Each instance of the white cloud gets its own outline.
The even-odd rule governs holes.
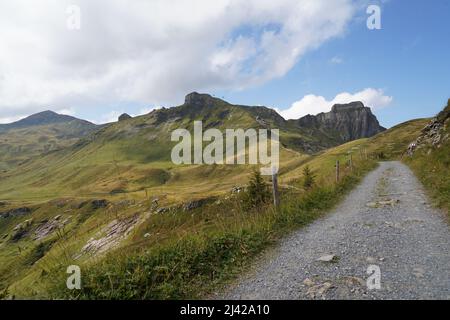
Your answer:
[[[65,108],[56,110],[55,112],[61,114],[65,115],[74,116],[76,113],[75,109],[71,107],[69,108]]]
[[[285,110],[276,110],[286,119],[297,119],[309,114],[314,115],[323,112],[329,112],[334,104],[351,103],[349,102],[359,101],[363,102],[365,106],[371,107],[374,110],[388,106],[392,102],[393,97],[385,95],[382,89],[368,88],[353,94],[345,92],[338,94],[335,98],[330,101],[326,100],[323,96],[317,96],[312,94],[304,96],[301,100],[294,102],[290,108]]]
[[[122,109],[123,110],[114,110],[102,115],[100,118],[100,121],[94,120],[89,122],[92,122],[98,124],[102,124],[106,123],[117,122],[120,115],[121,115],[127,112]],[[156,106],[158,107],[148,107],[142,108],[136,113],[128,113],[130,116],[134,117],[144,115],[149,113],[154,110],[162,108],[161,106]]]
[[[336,56],[334,57],[331,59],[330,58],[330,63],[333,64],[342,64],[344,62],[342,58]]]
[[[4,118],[64,106],[79,108],[120,103],[135,103],[145,105],[169,104],[180,102],[185,93],[195,90],[239,89],[256,85],[286,74],[304,53],[321,45],[324,41],[342,34],[354,13],[355,5],[353,0],[281,0],[277,1],[267,0],[172,0],[132,0],[41,0],[38,5],[32,0],[0,1],[0,117]],[[73,3],[81,8],[81,31],[71,31],[66,28],[66,8]]]

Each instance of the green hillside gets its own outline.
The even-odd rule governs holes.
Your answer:
[[[283,166],[291,165],[302,160],[303,148],[305,144],[314,146],[319,151],[326,147],[320,143],[320,138],[308,135],[282,118],[274,111],[268,108],[256,107],[236,106],[210,96],[195,94],[195,99],[188,97],[186,103],[178,107],[156,110],[146,115],[107,125],[68,148],[55,152],[50,152],[7,172],[1,173],[0,198],[4,200],[22,200],[33,201],[46,200],[61,197],[122,197],[141,198],[149,193],[155,196],[162,194],[173,200],[185,197],[190,198],[197,195],[222,192],[245,181],[246,173],[241,166],[215,166],[211,167],[193,166],[175,166],[170,159],[171,151],[176,142],[171,142],[171,132],[179,127],[193,131],[193,121],[203,121],[204,130],[213,127],[220,130],[239,128],[245,129],[280,128],[280,137]]]
[[[440,205],[448,207],[448,129],[447,110],[439,116],[440,144],[430,146],[428,137],[421,140],[421,146],[410,158],[406,152],[409,144],[429,131],[422,131],[431,119],[413,120],[390,129],[371,138],[358,140],[312,154],[302,149],[306,141],[323,150],[320,140],[325,137],[298,128],[267,108],[232,105],[206,95],[188,96],[185,104],[175,108],[155,110],[149,114],[107,125],[64,149],[48,152],[0,175],[0,297],[156,299],[201,297],[228,281],[248,266],[257,254],[292,230],[304,226],[322,215],[334,205],[369,171],[375,167],[378,160],[403,159],[413,168]],[[173,129],[184,128],[191,130],[194,120],[202,120],[205,128],[281,128],[281,147],[280,171],[281,207],[277,210],[269,203],[255,209],[245,209],[245,189],[253,170],[252,166],[204,165],[174,165],[170,159],[170,152],[175,143],[169,140]],[[73,264],[81,266],[83,273],[83,290],[75,295],[65,288],[66,267]],[[303,185],[306,165],[314,173],[314,187],[306,190]],[[335,160],[341,162],[341,180],[335,183]]]
[[[222,185],[227,183],[221,173],[230,174],[232,181],[246,183],[252,171],[247,165],[239,169],[242,180],[233,177],[233,172],[211,166],[200,166],[196,168],[184,168],[185,172],[180,171],[180,186],[173,189],[189,194],[198,192],[198,196],[208,197],[202,201],[177,202],[160,195],[156,203],[153,198],[110,197],[106,200],[68,198],[28,204],[29,213],[17,214],[10,210],[17,207],[18,202],[6,202],[0,211],[11,213],[0,224],[0,288],[7,289],[7,294],[19,297],[66,297],[70,294],[61,287],[67,265],[78,264],[87,272],[85,280],[93,288],[83,292],[84,297],[101,298],[169,298],[192,297],[204,294],[214,285],[224,282],[249,263],[255,255],[290,230],[304,225],[318,217],[334,204],[359,180],[361,176],[376,164],[355,155],[353,171],[342,165],[342,179],[339,184],[335,184],[334,165],[338,158],[343,165],[349,158],[348,152],[356,152],[365,139],[331,149],[316,156],[288,154],[289,161],[283,160],[280,182],[283,200],[281,209],[277,213],[271,205],[248,211],[243,209],[239,193],[232,193],[231,186],[226,191]],[[308,191],[303,189],[303,168],[307,165],[311,167],[316,177],[316,186]],[[120,289],[111,291],[105,287],[101,274],[110,274]],[[208,186],[222,191],[212,198]],[[184,180],[191,176],[200,186]],[[143,272],[141,268],[151,268],[150,273]],[[174,279],[167,272],[172,269]]]
[[[221,238],[230,236],[238,241],[248,241],[248,254],[231,253],[244,263],[274,239],[295,226],[301,226],[317,217],[340,198],[374,162],[355,158],[355,171],[344,165],[342,170],[343,181],[335,186],[334,165],[337,158],[344,164],[348,159],[348,152],[354,152],[364,140],[355,142],[313,155],[306,153],[304,148],[322,150],[332,142],[323,135],[305,131],[268,108],[232,105],[219,99],[195,93],[187,96],[186,103],[178,107],[156,110],[146,115],[106,125],[64,149],[51,151],[0,174],[0,287],[19,297],[61,295],[52,282],[66,265],[73,264],[101,267],[93,257],[103,258],[106,253],[125,263],[149,248],[154,248],[148,259],[159,257],[158,250],[173,250],[174,246],[185,246],[194,241],[192,249],[201,255],[206,254],[204,245],[211,241],[220,245]],[[192,132],[195,120],[203,121],[204,130],[213,127],[221,130],[237,128],[280,128],[280,184],[283,198],[283,214],[275,219],[273,207],[269,205],[254,212],[244,210],[238,193],[247,183],[253,170],[251,165],[174,165],[169,157],[176,142],[170,141],[171,131],[184,127]],[[310,165],[316,177],[317,188],[310,194],[302,189],[303,169],[306,165]],[[192,296],[186,290],[192,281],[200,281],[189,277],[180,280],[180,292],[166,291],[169,296]],[[217,269],[219,282],[232,275],[221,265],[216,265],[205,257],[205,262]],[[146,292],[150,299],[164,294],[159,289],[154,293]],[[199,288],[200,294],[208,288]]]
[[[80,138],[89,134],[97,130],[97,126],[87,121],[81,120],[70,116],[60,115],[50,111],[46,111],[26,118],[11,124],[0,124],[0,172],[4,173],[18,166],[22,165],[26,162],[35,157],[70,146],[77,142]]]

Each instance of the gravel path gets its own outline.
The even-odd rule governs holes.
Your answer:
[[[449,227],[441,213],[430,206],[421,186],[409,168],[399,162],[383,162],[377,169],[370,173],[358,187],[330,214],[285,239],[278,248],[267,253],[249,274],[245,275],[239,282],[230,288],[222,297],[226,299],[450,299],[450,238]],[[331,262],[318,261],[319,258],[333,258]],[[381,273],[377,283],[377,268]]]

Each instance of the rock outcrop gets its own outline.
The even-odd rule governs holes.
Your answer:
[[[417,149],[429,147],[434,148],[440,148],[442,144],[450,139],[450,133],[448,132],[448,128],[450,124],[450,98],[446,107],[443,111],[442,111],[434,118],[430,122],[430,123],[423,128],[419,137],[413,142],[409,145],[407,151],[406,151],[408,155],[412,156]]]
[[[14,217],[27,215],[31,213],[32,211],[30,208],[26,207],[19,207],[21,208],[17,208],[9,210],[5,212],[0,212],[0,217],[3,218]]]
[[[123,114],[119,116],[118,120],[119,122],[124,121],[129,119],[133,119],[132,118],[129,114],[125,113],[123,113]]]
[[[224,101],[220,99],[214,97],[208,94],[202,94],[195,92],[193,92],[185,96],[185,105],[200,107],[209,107],[213,106],[219,102],[224,103]]]
[[[315,116],[309,115],[299,119],[297,123],[300,127],[312,130],[318,130],[337,141],[343,143],[362,138],[368,138],[386,130],[385,128],[380,125],[375,115],[372,113],[370,108],[365,106],[362,102],[353,102],[348,104],[337,104],[333,106],[331,111],[327,113],[321,113]]]

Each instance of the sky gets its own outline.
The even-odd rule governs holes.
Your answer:
[[[148,113],[154,108],[175,106],[183,103],[185,95],[193,91],[208,93],[236,104],[263,105],[274,108],[287,119],[329,111],[334,103],[344,103],[359,100],[371,107],[383,126],[388,127],[413,118],[430,117],[440,111],[450,97],[450,27],[448,20],[450,1],[444,0],[231,0],[136,0],[132,1],[118,0],[1,0],[0,8],[0,123],[8,123],[43,110],[51,110],[100,123],[115,121],[122,112],[136,115]],[[367,12],[368,6],[380,7],[380,29],[368,29],[367,22],[374,22],[373,11]]]

